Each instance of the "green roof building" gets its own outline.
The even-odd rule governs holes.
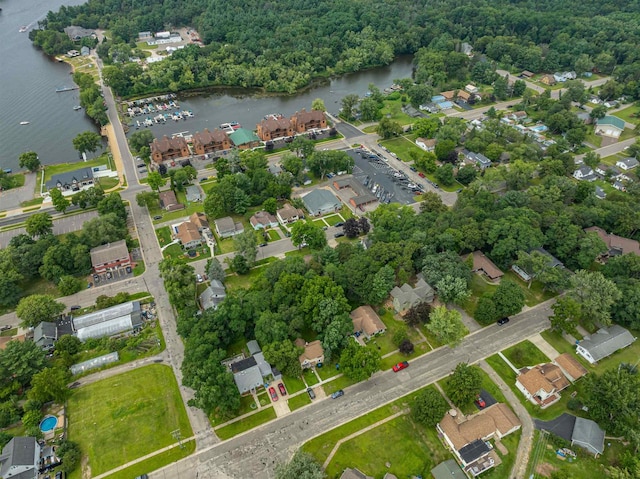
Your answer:
[[[609,115],[597,120],[597,126],[612,126],[620,130],[624,130],[625,126],[625,122],[621,119],[617,117]]]
[[[234,144],[236,146],[241,149],[252,148],[260,145],[260,140],[255,133],[249,130],[242,128],[240,128],[235,131],[228,136]]]

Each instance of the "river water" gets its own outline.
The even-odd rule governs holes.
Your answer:
[[[32,28],[51,10],[57,10],[62,4],[77,5],[84,0],[7,0],[1,3],[0,22],[0,167],[18,170],[18,157],[22,152],[32,150],[38,153],[43,164],[78,161],[78,153],[73,149],[72,140],[79,132],[97,129],[82,110],[74,112],[73,107],[79,104],[78,91],[56,93],[56,88],[73,85],[69,66],[50,59],[32,45],[26,32],[18,33],[22,25]],[[354,93],[363,96],[371,82],[382,89],[389,87],[394,79],[411,77],[411,57],[401,57],[389,66],[352,74],[319,83],[301,93],[285,96],[259,95],[236,89],[225,90],[178,100],[182,109],[192,110],[195,116],[178,122],[169,121],[165,124],[155,124],[150,128],[156,136],[185,132],[191,134],[206,128],[213,129],[226,122],[237,121],[250,130],[267,114],[280,113],[288,116],[304,108],[309,109],[314,98],[322,98],[329,113],[336,113],[340,107],[340,100],[347,94]],[[28,120],[28,126],[19,124]]]

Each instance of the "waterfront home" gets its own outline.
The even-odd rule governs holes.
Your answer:
[[[194,153],[197,155],[202,155],[219,151],[228,150],[232,148],[232,144],[230,139],[226,132],[216,128],[212,132],[205,128],[202,132],[196,132],[192,137]]]
[[[190,152],[185,138],[181,137],[168,138],[165,134],[162,139],[158,140],[156,137],[150,145],[150,147],[152,160],[157,164],[161,164],[162,162],[190,156]]]
[[[63,173],[52,175],[51,179],[45,183],[46,190],[50,190],[55,188],[64,193],[71,193],[76,192],[84,188],[94,186],[94,178],[92,168],[87,167]]]
[[[256,126],[257,130],[257,134],[261,141],[265,141],[274,140],[279,138],[290,137],[294,135],[294,131],[292,123],[290,119],[285,117],[272,115],[264,119]]]
[[[229,135],[229,137],[232,142],[238,149],[242,150],[254,148],[260,146],[260,139],[251,131],[244,128],[239,128]]]
[[[325,129],[327,126],[326,119],[323,111],[315,110],[307,111],[303,108],[300,112],[296,112],[291,118],[291,126],[295,133],[303,133],[310,130],[319,129]]]

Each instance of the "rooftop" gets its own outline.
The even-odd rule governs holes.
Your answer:
[[[606,328],[599,329],[596,333],[580,341],[579,346],[588,351],[592,358],[597,361],[606,357],[619,350],[632,344],[636,339],[629,331],[622,327],[614,324]]]
[[[129,254],[125,239],[113,243],[109,243],[105,245],[99,246],[90,250],[91,262],[94,267],[129,257]]]
[[[606,125],[613,126],[623,131],[625,127],[625,121],[613,115],[608,115],[597,120],[597,125]]]

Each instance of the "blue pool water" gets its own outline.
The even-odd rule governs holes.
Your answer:
[[[56,427],[58,421],[56,417],[54,416],[47,416],[42,420],[40,424],[40,428],[42,432],[48,432],[52,430]]]

